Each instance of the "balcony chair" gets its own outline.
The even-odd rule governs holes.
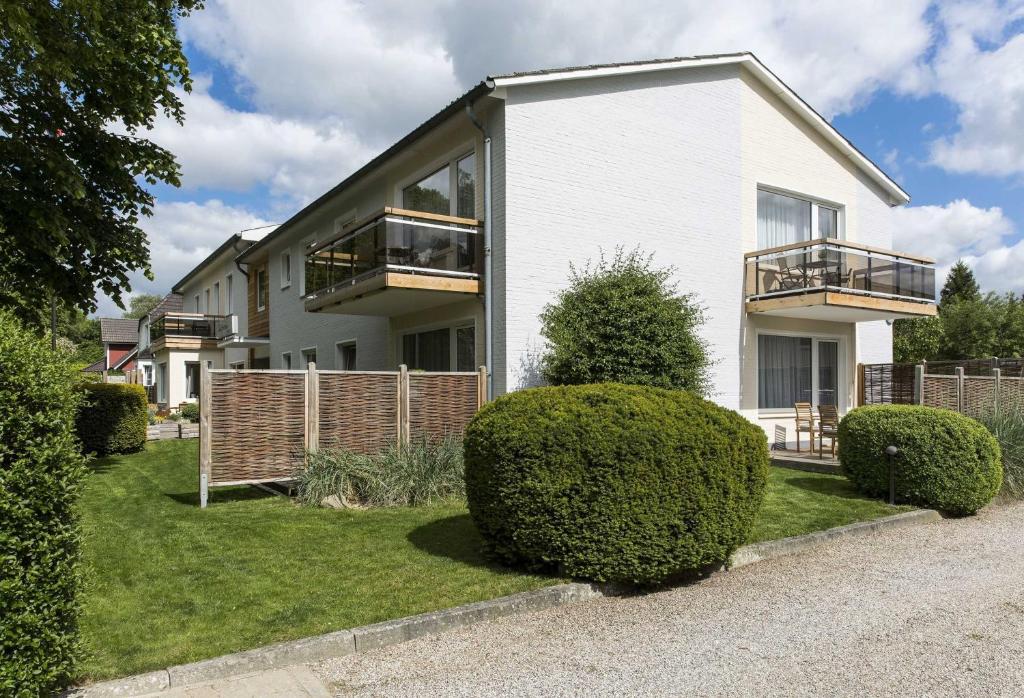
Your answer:
[[[814,450],[815,430],[815,420],[810,402],[796,402],[794,406],[796,414],[795,420],[796,426],[796,440],[797,452],[800,452],[800,435],[803,431],[809,434],[809,448],[812,454]]]
[[[838,437],[839,415],[836,405],[819,405],[818,410],[818,423],[819,458],[823,458],[823,439],[827,437],[830,441],[832,458],[835,458],[836,448]]]

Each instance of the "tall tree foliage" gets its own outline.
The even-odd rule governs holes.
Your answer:
[[[558,385],[614,382],[689,390],[702,395],[707,393],[710,384],[709,371],[711,364],[708,347],[700,332],[704,319],[702,308],[691,295],[679,293],[669,281],[673,269],[652,267],[652,259],[636,250],[627,254],[619,250],[610,262],[602,256],[598,262],[580,269],[572,268],[569,287],[541,314],[542,334],[548,341],[547,353],[543,356],[541,370],[547,382]]]
[[[940,295],[940,305],[944,307],[953,303],[961,301],[981,301],[982,297],[979,286],[971,269],[963,260],[958,260],[950,270]]]
[[[161,296],[154,294],[138,294],[131,298],[129,304],[129,309],[123,313],[123,318],[134,319],[139,319],[146,315],[156,307],[162,300]]]
[[[181,123],[185,114],[175,88],[190,89],[189,68],[176,32],[176,20],[201,6],[201,0],[23,0],[0,3],[0,240],[0,306],[14,307],[25,320],[34,321],[33,308],[44,307],[52,295],[86,311],[94,311],[96,289],[120,302],[122,292],[129,289],[128,273],[141,269],[149,276],[149,253],[145,235],[138,225],[139,217],[152,214],[153,197],[142,184],[179,184],[179,170],[172,154],[139,135],[161,113]]]

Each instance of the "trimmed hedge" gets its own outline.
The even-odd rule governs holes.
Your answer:
[[[76,378],[64,355],[50,351],[49,345],[21,327],[11,314],[0,311],[0,695],[46,695],[63,687],[73,675],[78,649],[77,565],[79,557],[79,527],[74,508],[84,470],[73,427],[80,393],[74,388]]]
[[[148,408],[146,392],[142,386],[131,384],[101,384],[82,385],[84,396],[78,415],[77,430],[85,453],[93,452],[100,456],[137,452],[145,447],[148,422]]]
[[[736,413],[686,392],[617,384],[536,388],[508,394],[485,406],[467,426],[464,443],[468,508],[490,554],[499,560],[536,569],[559,567],[572,577],[643,584],[658,584],[678,574],[725,562],[736,548],[745,542],[765,494],[769,458],[765,433]]]
[[[1000,447],[992,434],[979,422],[953,411],[912,405],[878,405],[858,408],[847,414],[840,422],[838,452],[844,473],[859,490],[870,496],[888,497],[890,483],[889,463],[884,451],[890,444],[900,448],[896,463],[896,497],[902,501],[938,509],[954,515],[968,515],[976,512],[993,498],[1000,488],[1002,477]]]

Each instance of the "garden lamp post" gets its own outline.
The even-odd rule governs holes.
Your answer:
[[[890,505],[895,505],[895,460],[899,453],[899,449],[894,445],[890,445],[884,450],[889,462],[890,486],[890,494],[889,501]]]

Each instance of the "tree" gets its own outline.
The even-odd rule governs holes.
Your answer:
[[[978,284],[972,271],[963,260],[958,260],[950,270],[940,295],[940,307],[944,307],[953,303],[961,301],[980,301],[982,298]]]
[[[953,360],[992,357],[998,342],[999,317],[991,296],[987,299],[971,300],[960,300],[942,308],[940,317],[943,325],[943,337],[940,358]]]
[[[893,328],[893,360],[897,363],[918,363],[922,361],[935,359],[939,354],[943,340],[943,326],[942,319],[938,317],[894,320]]]
[[[154,294],[139,294],[131,297],[129,304],[129,309],[123,313],[123,318],[136,319],[140,319],[154,309],[162,300],[161,296]]]
[[[97,289],[120,303],[122,292],[130,289],[128,273],[138,269],[150,275],[148,246],[138,217],[151,215],[154,198],[141,184],[179,184],[179,169],[171,153],[138,135],[161,113],[182,123],[184,108],[174,88],[191,89],[188,67],[176,31],[176,21],[201,6],[201,0],[25,0],[0,4],[0,155],[0,302],[0,307],[45,308],[53,295],[88,312],[94,310]]]
[[[711,364],[707,343],[698,335],[704,320],[702,309],[690,294],[677,294],[675,285],[668,282],[673,270],[652,268],[652,258],[635,250],[625,255],[620,248],[610,263],[602,255],[597,264],[578,269],[570,265],[570,285],[541,313],[542,335],[548,340],[548,348],[541,361],[541,374],[551,384],[576,384],[615,382],[688,390],[702,395],[707,393],[710,384],[709,369]]]

